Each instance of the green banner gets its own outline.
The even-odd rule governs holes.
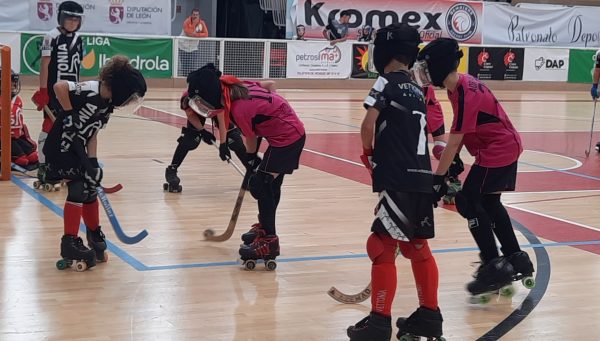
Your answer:
[[[101,67],[114,55],[124,55],[130,58],[132,65],[140,70],[146,78],[171,78],[173,65],[172,60],[172,49],[173,43],[171,39],[133,39],[93,36],[83,36],[84,54],[81,64],[81,76],[97,76]],[[39,74],[40,60],[40,47],[44,36],[23,33],[21,37],[22,54],[21,63],[21,73],[25,75]]]
[[[594,56],[596,51],[592,50],[589,50],[571,49],[569,55],[568,82],[577,83],[591,83],[593,71],[595,64]]]

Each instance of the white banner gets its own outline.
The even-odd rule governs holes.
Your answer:
[[[0,33],[0,45],[8,45],[11,49],[11,69],[18,73],[20,72],[20,50],[21,52],[20,43],[20,33]]]
[[[5,31],[22,31],[29,30],[29,17],[25,14],[29,12],[29,3],[26,1],[4,0],[0,0],[0,30]]]
[[[139,34],[152,35],[171,35],[171,0],[81,0],[77,2],[84,7],[84,17],[81,32],[104,33]],[[37,30],[48,31],[57,26],[58,6],[63,1],[51,0],[29,0],[29,12],[30,30]]]
[[[339,43],[332,46],[327,42],[319,42],[289,41],[287,45],[287,69],[286,78],[344,79],[349,77],[351,72],[352,52],[352,43]]]
[[[525,48],[524,62],[523,81],[557,81],[566,82],[568,77],[569,57],[569,49],[555,49],[533,48]]]
[[[567,47],[600,47],[600,7],[568,7],[556,6],[550,9],[540,9],[524,8],[485,2],[484,14],[483,43],[493,45],[523,45]]]

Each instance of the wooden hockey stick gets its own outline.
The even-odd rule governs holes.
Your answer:
[[[120,183],[116,185],[111,187],[102,187],[105,193],[110,194],[115,193],[123,189],[123,187]]]
[[[43,108],[44,111],[50,118],[52,122],[55,122],[56,118],[54,114],[50,108],[46,105]]]
[[[124,232],[114,212],[102,187],[97,187],[98,197],[117,236],[120,241],[126,244],[135,244],[139,242],[145,238],[148,234],[147,230],[143,230],[135,236],[127,236]]]
[[[240,188],[240,189],[229,223],[227,229],[220,235],[215,235],[214,230],[209,228],[204,231],[204,236],[207,241],[221,242],[230,239],[234,231],[241,208],[246,190],[244,182]]]
[[[328,295],[338,302],[346,304],[355,304],[360,303],[364,301],[370,297],[371,293],[371,283],[369,283],[365,289],[360,292],[356,294],[345,294],[341,292],[336,288],[332,286],[328,291]]]

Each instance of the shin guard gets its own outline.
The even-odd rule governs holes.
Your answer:
[[[395,262],[395,255],[398,241],[386,235],[372,233],[367,241],[367,252],[372,262],[371,279],[372,287],[371,302],[372,306],[371,311],[384,316],[391,316],[391,310],[392,304],[395,294],[397,282],[397,278]]]
[[[427,240],[413,240],[410,242],[399,242],[400,249],[403,256],[411,260],[411,263],[417,291],[420,306],[423,306],[436,311],[438,307],[438,290],[439,276],[437,264],[429,248]]]

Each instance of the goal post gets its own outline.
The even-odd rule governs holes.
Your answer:
[[[0,113],[0,139],[1,145],[0,160],[1,164],[0,175],[0,180],[5,181],[10,180],[11,172],[11,124],[10,120],[11,110],[11,51],[10,46],[0,45],[0,51],[1,71],[0,80],[1,92]]]

